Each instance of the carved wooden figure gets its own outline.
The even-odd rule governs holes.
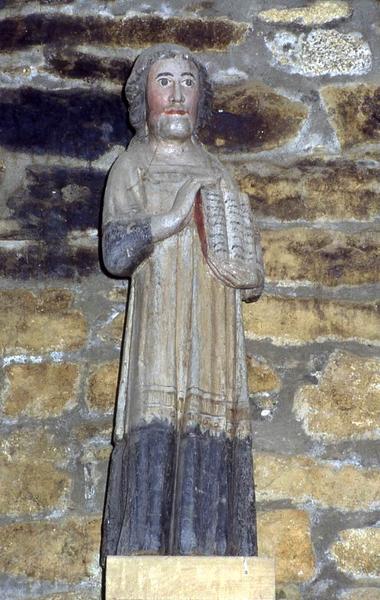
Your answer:
[[[211,111],[211,88],[204,68],[185,47],[159,44],[143,52],[136,61],[126,87],[131,122],[137,131],[128,148],[113,165],[105,192],[102,233],[103,258],[106,269],[113,275],[131,278],[111,463],[103,527],[102,555],[158,554],[189,555],[253,555],[257,553],[251,438],[241,300],[249,301],[260,294],[263,286],[263,268],[258,234],[247,200],[219,161],[206,150],[197,138],[197,130],[205,124]]]

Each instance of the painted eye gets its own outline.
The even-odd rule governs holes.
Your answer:
[[[160,80],[159,78],[159,83],[161,87],[165,87],[169,85],[169,79],[167,78],[161,78]]]
[[[185,79],[183,83],[186,87],[190,87],[194,85],[194,81],[192,79],[188,78],[189,79]]]

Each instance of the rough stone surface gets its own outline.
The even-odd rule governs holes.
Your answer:
[[[71,90],[42,90],[27,86],[18,88],[3,88],[0,106],[4,125],[0,130],[0,144],[12,151],[32,152],[38,155],[45,154],[62,155],[89,160],[94,160],[117,144],[127,144],[132,136],[132,130],[127,126],[125,106],[119,94],[98,90],[91,91],[75,88]],[[42,128],[38,118],[42,112],[45,116],[45,126]],[[46,222],[47,228],[50,222]]]
[[[290,584],[288,585],[276,585],[276,600],[302,600],[300,591],[297,585]]]
[[[310,535],[310,524],[308,514],[302,511],[289,509],[258,513],[258,534],[259,556],[275,558],[276,564],[276,582],[303,582],[311,578],[315,572],[315,560]]]
[[[378,587],[376,588],[365,588],[348,590],[344,592],[340,597],[341,600],[380,600],[380,588]]]
[[[2,551],[0,557],[0,568],[7,573],[43,581],[60,581],[70,583],[78,583],[96,575],[98,571],[98,550],[100,539],[100,517],[68,519],[57,521],[36,521],[28,523],[16,523],[0,526],[0,533],[2,541]]]
[[[305,431],[314,437],[332,440],[349,439],[376,439],[379,435],[380,411],[380,360],[375,358],[364,358],[340,351],[336,351],[331,356],[317,385],[309,385],[301,387],[296,394],[294,401],[294,411],[297,419],[301,420]]]
[[[376,343],[379,320],[374,304],[358,304],[351,302],[343,302],[313,299],[287,298],[263,296],[259,302],[244,306],[243,310],[246,334],[249,338],[256,339],[271,338],[276,345],[292,344],[297,345],[313,341],[334,340],[363,340]]]
[[[228,86],[216,86],[214,94],[213,113],[211,123],[201,135],[202,142],[225,151],[245,151],[270,149],[278,146],[293,138],[298,134],[307,114],[307,107],[300,102],[295,102],[279,94],[273,89],[257,81],[251,81]]]
[[[117,314],[112,314],[111,318],[107,322],[101,329],[99,333],[99,337],[103,340],[109,342],[120,345],[123,333],[125,318],[124,313],[119,313]]]
[[[42,597],[40,596],[34,600],[99,600],[99,592],[88,590],[90,591],[65,592]]]
[[[87,404],[90,409],[103,413],[108,413],[114,410],[116,395],[119,367],[119,361],[114,361],[114,362],[104,364],[93,370],[90,376],[87,397]]]
[[[296,24],[306,26],[321,26],[342,19],[346,19],[352,15],[352,8],[348,2],[336,0],[321,0],[310,5],[292,8],[274,8],[259,12],[259,18],[268,23]]]
[[[265,259],[265,272],[269,280],[278,281],[303,281],[333,286],[344,284],[358,285],[368,283],[377,283],[379,279],[377,269],[380,246],[380,234],[373,232],[368,232],[353,234],[348,234],[337,231],[302,228],[294,228],[281,231],[277,229],[262,231],[262,241]]]
[[[372,67],[372,56],[370,48],[359,32],[347,33],[342,33],[334,29],[327,30],[316,29],[308,33],[295,34],[285,30],[275,34],[273,39],[266,38],[266,45],[272,53],[274,65],[291,73],[295,73],[309,77],[349,75],[361,75],[369,72]]]
[[[128,282],[107,277],[99,262],[99,220],[106,177],[112,163],[133,135],[122,87],[140,50],[162,40],[190,46],[206,67],[215,90],[210,124],[199,134],[249,197],[261,230],[266,256],[266,296],[249,306],[244,304],[250,396],[255,449],[256,475],[261,544],[276,555],[279,569],[275,600],[380,600],[380,582],[373,580],[373,539],[352,534],[339,542],[339,532],[373,527],[378,521],[375,496],[379,410],[376,349],[379,327],[376,317],[376,231],[380,202],[379,0],[292,0],[227,2],[223,0],[153,0],[137,3],[130,0],[0,0],[0,283],[0,347],[2,351],[0,383],[0,599],[11,600],[100,600],[101,574],[98,568],[99,532],[111,447],[114,402]],[[328,550],[334,542],[344,572]]]
[[[4,217],[3,232],[0,228],[0,239],[8,239],[34,241],[16,251],[7,243],[6,247],[0,245],[1,272],[3,276],[19,279],[66,278],[70,279],[78,275],[86,275],[99,271],[99,263],[97,243],[97,233],[102,194],[106,172],[101,170],[90,168],[73,168],[60,166],[44,167],[34,165],[27,167],[25,179],[8,197],[0,207],[0,215]],[[59,143],[65,144],[68,140],[75,140],[78,144],[83,143],[83,147],[90,147],[85,135],[69,136],[64,120],[60,118],[60,124],[65,130],[65,134],[53,126],[54,134],[58,131]],[[92,246],[84,244],[80,237],[85,235],[85,241],[92,242]],[[42,142],[46,142],[48,136],[44,135]],[[24,129],[20,127],[19,132]]]
[[[251,356],[247,358],[248,380],[248,384],[249,392],[252,394],[260,392],[270,392],[279,389],[281,382],[280,378],[274,369],[270,367],[268,363],[261,359],[260,359]]]
[[[256,497],[260,502],[267,501],[289,499],[297,503],[313,502],[325,508],[334,507],[344,511],[370,510],[380,505],[380,500],[378,492],[380,488],[380,472],[374,469],[361,469],[350,465],[337,467],[324,461],[319,461],[303,456],[291,456],[255,453],[255,471]]]
[[[67,460],[67,451],[56,440],[53,435],[41,429],[22,429],[2,438],[0,449],[0,513],[10,516],[39,514],[47,510],[60,509],[64,507],[69,492],[71,488],[71,477],[63,470]]]
[[[380,528],[370,527],[359,529],[351,529],[340,531],[339,538],[331,547],[330,552],[337,564],[338,569],[349,575],[359,579],[374,578],[380,579]]]
[[[73,364],[54,364],[45,363],[39,364],[12,365],[5,368],[6,385],[3,408],[4,414],[8,416],[27,416],[41,418],[53,417],[73,408],[77,402],[77,394],[79,370],[78,366]]]
[[[37,294],[23,290],[13,290],[0,292],[1,309],[0,314],[0,346],[2,354],[8,354],[12,352],[22,352],[26,351],[39,353],[54,350],[74,350],[83,346],[86,340],[87,329],[84,318],[80,312],[69,308],[72,301],[72,295],[66,290],[49,289]]]
[[[358,144],[369,143],[375,143],[380,141],[380,86],[371,84],[362,83],[358,85],[340,86],[327,86],[321,89],[321,95],[326,107],[331,122],[336,130],[342,148],[349,148]]]
[[[151,14],[142,14],[124,18],[113,18],[60,14],[34,14],[0,20],[0,50],[6,51],[23,49],[32,46],[51,43],[55,39],[59,39],[61,44],[93,44],[111,46],[142,48],[157,43],[175,43],[183,45],[193,50],[210,50],[221,51],[226,49],[229,45],[243,41],[248,30],[248,23],[235,22],[229,19],[200,19],[192,18],[184,19]]]
[[[326,161],[315,158],[302,160],[287,167],[272,165],[266,165],[249,172],[244,169],[236,169],[236,175],[242,190],[249,194],[254,211],[259,216],[276,218],[283,221],[324,219],[331,220],[350,219],[365,220],[370,219],[377,214],[380,200],[380,169],[375,165],[345,160]]]

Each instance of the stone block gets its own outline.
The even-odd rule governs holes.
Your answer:
[[[357,579],[376,579],[380,582],[380,528],[372,527],[342,530],[339,534],[339,539],[330,547],[330,552],[337,565],[338,569],[347,575],[352,576]]]
[[[3,88],[0,104],[0,108],[4,125],[0,132],[0,144],[10,150],[30,153],[64,155],[93,161],[116,145],[128,143],[132,136],[132,130],[127,127],[126,112],[120,94],[97,90],[92,91],[75,88],[71,90],[46,90],[29,87]],[[44,123],[38,118],[40,114],[45,114]],[[0,41],[2,25],[5,21],[0,21]],[[45,225],[49,228],[49,222],[45,220]]]
[[[61,77],[90,81],[98,80],[115,82],[123,86],[129,75],[132,67],[133,61],[125,58],[115,58],[105,55],[101,56],[94,53],[79,51],[71,47],[67,47],[58,49],[54,48],[49,48],[47,55],[48,70]]]
[[[380,235],[375,232],[364,232],[348,234],[334,230],[311,229],[301,227],[282,230],[263,230],[261,235],[265,261],[265,270],[267,279],[274,281],[296,281],[318,283],[329,286],[369,284],[378,282],[377,266],[380,247]]]
[[[376,312],[376,305],[369,303],[359,303],[328,300],[275,297],[263,295],[257,303],[245,305],[243,309],[245,328],[247,337],[251,339],[271,339],[275,345],[299,345],[314,341],[339,340],[353,340],[377,343],[379,326],[379,318]]]
[[[0,353],[4,354],[25,352],[40,353],[52,351],[63,351],[76,350],[83,346],[86,340],[87,330],[85,319],[79,311],[71,309],[72,294],[66,290],[51,289],[36,293],[19,289],[0,291]]]
[[[380,87],[377,85],[362,83],[361,84],[342,86],[327,86],[321,89],[321,95],[326,107],[330,120],[336,131],[339,140],[343,149],[349,148],[359,144],[376,143],[380,141],[379,115],[380,105]]]
[[[286,585],[281,585],[276,587],[276,600],[302,600],[300,591],[299,587],[293,584]]]
[[[225,18],[212,19],[165,17],[155,14],[139,14],[122,18],[112,18],[54,13],[46,14],[39,12],[20,16],[7,18],[0,21],[0,50],[7,51],[24,49],[32,46],[48,44],[55,40],[59,39],[61,45],[88,45],[118,47],[127,47],[140,49],[158,43],[177,43],[196,51],[207,50],[221,51],[228,48],[230,44],[236,44],[243,41],[249,29],[249,24]]]
[[[255,453],[255,472],[256,497],[259,502],[283,500],[288,499],[297,504],[310,503],[316,504],[324,508],[336,508],[342,511],[348,511],[371,510],[380,505],[380,500],[378,492],[380,488],[380,471],[375,469],[364,469],[349,465],[337,466],[326,461],[320,461],[304,456],[291,456],[271,454]]]
[[[215,86],[212,118],[209,127],[202,131],[200,137],[205,144],[215,147],[226,152],[237,151],[251,151],[275,148],[295,137],[299,132],[308,112],[306,106],[300,102],[291,101],[268,86],[256,81],[249,81],[240,84],[219,86]]]
[[[375,358],[364,358],[346,352],[336,351],[331,356],[320,378],[318,385],[309,385],[301,387],[295,396],[293,409],[297,419],[301,421],[306,433],[314,437],[331,441],[349,439],[377,439],[379,435],[380,409],[380,395],[379,391],[380,377],[380,360]]]
[[[368,44],[359,32],[342,33],[335,29],[315,29],[307,33],[297,34],[284,30],[277,33],[273,37],[267,37],[265,41],[268,48],[271,52],[273,65],[292,74],[297,74],[309,77],[353,75],[362,75],[369,72],[372,67],[372,54]]]
[[[131,557],[111,556],[107,558],[106,575],[106,600],[176,600],[180,599],[193,600],[239,600],[243,598],[255,600],[274,600],[274,565],[272,560],[250,557],[231,557],[179,556],[135,556]]]
[[[114,410],[117,388],[119,368],[119,361],[114,361],[109,363],[105,363],[93,369],[90,374],[88,389],[87,393],[86,402],[90,410],[103,413],[109,413]]]
[[[104,341],[119,345],[121,344],[122,337],[124,328],[125,316],[124,312],[122,313],[113,313],[110,318],[107,322],[101,329],[99,333],[99,337]]]
[[[369,220],[376,216],[380,200],[380,170],[377,166],[345,160],[326,161],[312,158],[282,167],[265,164],[249,165],[249,171],[245,168],[237,168],[235,174],[241,189],[249,195],[256,216],[274,218],[281,221],[308,220],[312,221],[322,219],[331,221],[355,219],[361,221]]]
[[[99,574],[100,517],[96,516],[88,518],[75,518],[59,520],[24,522],[14,523],[0,526],[0,534],[2,541],[2,551],[0,557],[0,570],[10,576],[20,576],[39,581],[74,583],[84,582]]]
[[[35,429],[21,428],[7,436],[3,435],[0,447],[0,513],[9,516],[32,515],[55,509],[63,509],[66,505],[71,488],[71,479],[68,473],[64,470],[67,465],[68,455],[68,450],[58,443],[54,436],[41,428]]]
[[[341,596],[341,600],[380,600],[380,587],[374,588],[357,588],[349,590],[345,590]]]
[[[100,595],[101,593],[99,589],[98,591],[92,590],[84,590],[86,591],[64,592],[55,594],[36,598],[33,600],[100,600]]]
[[[260,392],[271,392],[279,389],[281,382],[280,378],[276,372],[267,362],[262,359],[258,359],[250,355],[247,359],[248,385],[249,391],[252,394]]]
[[[270,557],[275,559],[276,584],[292,582],[305,582],[312,578],[315,573],[315,559],[311,539],[309,515],[303,511],[291,509],[285,509],[258,513],[258,541],[260,557]]]
[[[294,24],[308,27],[313,26],[320,26],[332,23],[338,20],[349,18],[352,14],[353,10],[348,2],[339,0],[322,0],[311,3],[310,5],[291,8],[274,8],[262,11],[258,15],[260,19],[267,23],[275,24],[279,23],[289,25]]]
[[[77,403],[77,396],[79,369],[77,365],[63,363],[59,364],[43,363],[41,364],[21,364],[7,366],[4,370],[6,385],[3,395],[3,411],[5,415],[13,417],[22,416],[41,418],[56,417],[75,407]]]

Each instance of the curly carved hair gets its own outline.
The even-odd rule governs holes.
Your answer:
[[[138,138],[142,138],[146,136],[146,90],[147,80],[150,68],[157,61],[163,59],[174,58],[178,56],[192,62],[198,71],[200,84],[200,93],[199,106],[195,128],[195,132],[206,124],[211,115],[212,93],[212,88],[205,67],[194,56],[187,48],[178,45],[170,44],[157,44],[143,51],[138,57],[135,62],[125,87],[125,94],[129,107],[129,119],[136,132]]]

